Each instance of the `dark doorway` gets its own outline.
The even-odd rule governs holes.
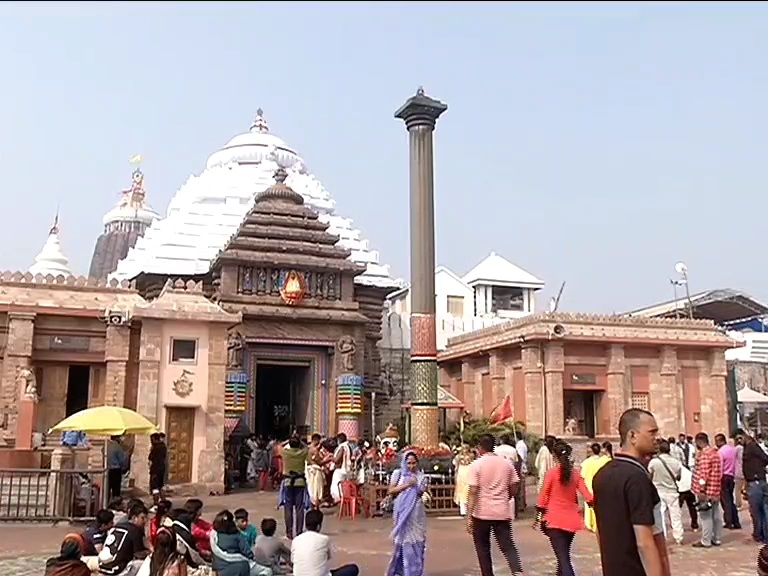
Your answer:
[[[253,429],[259,435],[281,439],[285,439],[298,427],[303,427],[304,423],[298,400],[307,382],[309,367],[304,365],[276,364],[263,364],[259,362],[256,371],[255,404],[255,421]]]
[[[66,403],[66,417],[79,411],[86,409],[88,406],[90,383],[90,365],[69,365],[68,376]]]

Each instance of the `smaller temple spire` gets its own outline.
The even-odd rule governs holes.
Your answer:
[[[259,108],[253,121],[250,128],[250,132],[269,133],[269,128],[263,114],[263,109]]]
[[[29,273],[36,274],[58,276],[70,276],[69,261],[67,257],[63,254],[58,236],[59,230],[58,222],[59,220],[58,208],[53,224],[49,231],[48,237],[42,249],[35,259],[34,263],[29,269]]]

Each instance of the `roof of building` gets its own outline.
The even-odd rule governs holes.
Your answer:
[[[186,320],[200,322],[222,322],[226,324],[235,325],[242,321],[242,315],[238,313],[228,313],[217,304],[207,299],[203,293],[202,282],[175,280],[168,279],[158,297],[150,302],[138,302],[132,310],[132,315],[138,318],[166,320]]]
[[[627,312],[626,316],[657,317],[665,317],[688,316],[692,307],[693,318],[709,319],[720,325],[730,325],[761,317],[768,315],[768,306],[744,293],[733,289],[717,289],[691,294],[689,302],[686,296],[647,307]]]
[[[352,225],[352,220],[335,215],[335,202],[317,178],[307,169],[303,159],[281,139],[271,133],[260,110],[249,131],[234,138],[208,159],[205,170],[198,176],[191,176],[171,200],[165,218],[152,223],[142,237],[119,264],[112,276],[119,279],[132,279],[143,273],[176,276],[193,276],[207,273],[213,260],[239,226],[253,204],[255,196],[273,184],[275,171],[280,167],[287,171],[286,184],[301,195],[308,206],[319,212],[321,221],[330,224],[329,232],[339,237],[338,245],[350,250],[350,261],[366,266],[366,271],[355,278],[356,283],[385,287],[398,287],[399,283],[390,277],[389,267],[380,263],[378,254]]]
[[[524,270],[498,254],[491,252],[487,257],[461,278],[465,283],[471,286],[482,284],[501,285],[515,287],[522,287],[540,289],[544,287],[544,281]]]
[[[42,250],[35,258],[33,265],[29,268],[29,272],[33,275],[70,276],[69,260],[63,253],[59,238],[58,215],[56,215],[55,219]]]
[[[728,336],[709,319],[631,317],[624,315],[607,315],[549,312],[532,315],[460,335],[449,339],[447,349],[439,354],[438,361],[452,360],[480,353],[487,353],[494,349],[507,347],[522,346],[526,343],[559,341],[564,342],[584,342],[683,346],[705,348],[726,349],[742,345]]]

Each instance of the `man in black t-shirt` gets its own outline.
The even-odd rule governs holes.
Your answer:
[[[669,564],[662,533],[658,538],[657,517],[660,500],[658,494],[649,477],[646,467],[647,461],[655,452],[658,427],[652,413],[643,410],[629,409],[622,414],[619,424],[621,447],[613,460],[600,469],[593,480],[594,507],[602,562],[603,576],[669,576]]]
[[[112,576],[133,576],[138,570],[149,552],[145,544],[145,527],[147,519],[148,511],[144,504],[134,504],[128,511],[128,523],[116,525],[108,532],[103,548],[99,554],[99,573]]]

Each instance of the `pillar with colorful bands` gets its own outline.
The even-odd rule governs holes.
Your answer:
[[[338,433],[344,433],[350,439],[359,439],[359,420],[363,410],[363,381],[362,377],[354,374],[343,374],[338,377],[336,385],[337,397],[336,410],[337,408]]]
[[[228,370],[226,375],[224,405],[225,415],[225,431],[227,436],[234,430],[240,420],[247,410],[247,399],[249,378],[247,372],[240,370]]]
[[[447,110],[447,105],[426,95],[420,87],[416,94],[410,98],[395,112],[395,117],[404,121],[409,137],[410,191],[410,257],[411,343],[410,376],[411,398],[410,432],[411,444],[420,447],[436,447],[439,442],[439,413],[437,401],[438,385],[435,304],[435,251],[433,135],[437,119]]]

